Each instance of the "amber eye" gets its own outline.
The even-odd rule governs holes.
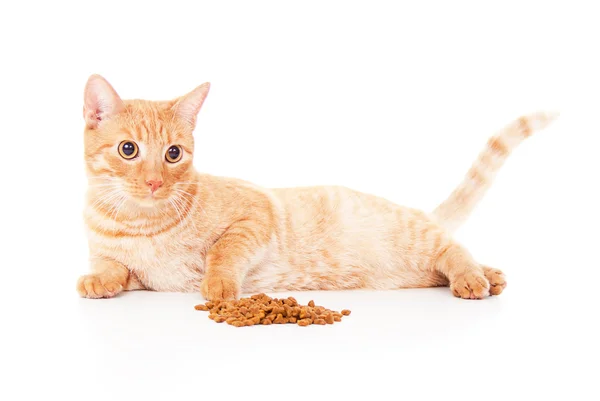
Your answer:
[[[136,157],[138,153],[138,147],[136,143],[134,142],[128,141],[124,141],[119,144],[118,150],[120,155],[125,159],[132,159]]]
[[[166,153],[166,160],[171,163],[175,163],[179,161],[182,157],[183,153],[183,151],[180,146],[176,145],[172,145],[168,150]]]

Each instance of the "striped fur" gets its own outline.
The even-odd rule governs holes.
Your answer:
[[[518,118],[494,136],[489,139],[485,147],[469,170],[460,184],[451,194],[448,198],[433,211],[433,215],[439,223],[452,232],[458,228],[468,217],[485,194],[493,182],[495,175],[515,148],[524,140],[535,132],[544,128],[558,117],[558,113],[544,113],[540,112]]]
[[[397,205],[381,198],[342,187],[265,188],[237,179],[200,174],[193,167],[194,140],[192,135],[197,115],[210,87],[205,83],[186,95],[170,101],[122,100],[108,82],[99,76],[91,76],[86,86],[84,103],[85,133],[85,158],[89,184],[84,215],[88,231],[91,272],[78,280],[77,289],[81,296],[92,298],[112,297],[124,290],[146,289],[160,291],[200,292],[207,299],[234,298],[246,293],[298,290],[387,289],[446,286],[458,297],[477,299],[501,293],[507,283],[502,272],[477,263],[465,248],[452,238],[449,231],[465,218],[491,182],[491,178],[514,147],[537,127],[547,124],[551,117],[540,114],[521,119],[492,139],[459,188],[432,214]],[[138,156],[127,161],[117,150],[123,141],[134,141],[140,150]],[[181,147],[183,155],[180,161],[169,164],[164,155],[173,144]]]

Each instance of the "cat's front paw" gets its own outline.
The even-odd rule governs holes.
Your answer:
[[[218,300],[231,300],[239,298],[240,286],[233,280],[218,276],[207,276],[203,280],[200,288],[202,296],[209,301]]]
[[[455,296],[465,299],[482,299],[489,295],[490,284],[488,280],[480,270],[473,269],[459,275],[452,280],[450,284],[450,288]]]
[[[80,277],[77,283],[77,290],[80,296],[87,298],[108,298],[113,297],[123,290],[123,285],[112,278],[108,278],[101,275],[90,274],[92,275],[85,275]]]

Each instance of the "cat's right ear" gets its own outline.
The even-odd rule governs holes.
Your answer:
[[[103,121],[120,112],[124,107],[123,102],[117,93],[107,80],[101,76],[96,74],[90,76],[86,84],[84,92],[84,100],[83,115],[88,128],[95,129]]]

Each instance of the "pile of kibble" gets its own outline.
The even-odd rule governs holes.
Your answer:
[[[196,310],[209,311],[209,318],[218,323],[225,322],[236,327],[252,326],[260,324],[264,325],[277,324],[296,324],[300,326],[333,324],[341,321],[342,317],[350,315],[351,311],[346,309],[339,312],[333,311],[317,305],[312,300],[305,306],[299,304],[292,296],[284,299],[272,298],[264,294],[258,294],[250,297],[232,301],[211,301],[194,306]]]

